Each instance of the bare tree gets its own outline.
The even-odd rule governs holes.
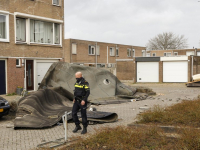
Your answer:
[[[161,34],[159,34],[153,38],[149,40],[149,41],[146,46],[148,50],[160,50],[177,49],[183,49],[188,47],[187,44],[187,39],[184,38],[184,35],[175,35],[174,33],[170,32],[164,32]]]

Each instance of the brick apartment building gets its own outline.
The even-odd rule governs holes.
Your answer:
[[[146,48],[144,47],[130,45],[126,45],[113,43],[108,43],[102,42],[90,41],[74,39],[65,39],[64,45],[65,53],[65,60],[70,63],[75,64],[97,67],[115,68],[116,66],[116,60],[119,59],[124,60],[131,59],[134,57],[144,57],[146,53]]]
[[[146,51],[146,57],[159,57],[168,56],[166,57],[175,56],[188,56],[193,55],[200,56],[200,49],[177,49],[179,50],[175,49],[173,50],[156,50]]]
[[[58,61],[63,61],[64,56],[63,39],[63,28],[64,24],[63,20],[64,16],[64,0],[1,0],[0,3],[0,86],[0,94],[11,93],[16,92],[16,88],[20,86],[28,90],[35,90],[38,88],[38,84],[42,79],[47,70],[52,63]]]

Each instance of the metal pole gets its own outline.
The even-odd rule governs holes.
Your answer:
[[[67,141],[67,110],[65,113],[65,141]]]
[[[97,67],[97,42],[96,44],[96,69]]]

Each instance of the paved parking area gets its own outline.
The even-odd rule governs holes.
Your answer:
[[[115,104],[95,106],[98,111],[115,112],[118,114],[118,122],[101,124],[91,125],[88,126],[88,135],[94,133],[96,129],[104,127],[115,127],[121,125],[125,125],[125,126],[129,123],[133,122],[137,114],[143,111],[139,108],[144,106],[147,107],[151,107],[154,105],[159,105],[166,106],[174,104],[181,102],[182,99],[187,100],[191,100],[197,97],[200,93],[200,87],[191,88],[187,88],[184,83],[176,84],[137,84],[125,83],[132,86],[140,86],[152,88],[158,95],[148,97],[146,100],[129,102],[121,104]],[[62,125],[57,125],[51,128],[45,129],[25,129],[15,130],[12,128],[13,122],[13,115],[7,116],[0,119],[0,140],[1,150],[23,150],[36,149],[37,145],[42,143],[58,139],[64,137],[64,129]],[[74,128],[74,123],[68,123],[68,137],[74,137],[81,136],[80,131],[75,134],[71,132]],[[6,97],[11,100],[11,99],[16,97]]]

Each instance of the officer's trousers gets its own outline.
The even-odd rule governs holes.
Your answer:
[[[81,103],[79,103],[76,99],[73,105],[72,112],[73,121],[75,122],[76,126],[80,124],[77,114],[77,113],[79,110],[80,109],[81,109],[81,113],[82,123],[84,127],[87,127],[87,116],[86,112],[87,106],[87,102],[86,100],[85,105],[81,105]]]

